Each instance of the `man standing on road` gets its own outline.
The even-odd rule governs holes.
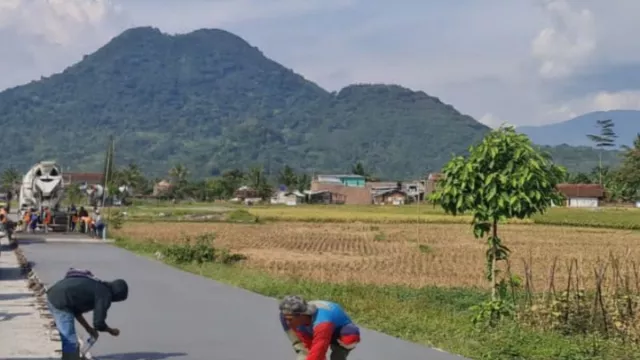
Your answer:
[[[128,296],[128,285],[122,278],[109,282],[103,281],[95,277],[90,271],[71,268],[66,274],[64,278],[53,285],[47,292],[48,305],[52,314],[61,337],[62,347],[62,360],[79,360],[79,349],[75,327],[75,319],[79,322],[91,337],[97,339],[100,332],[106,332],[113,336],[119,336],[119,329],[109,327],[106,323],[107,312],[113,302],[120,302],[126,300]],[[88,324],[82,314],[93,310],[93,328]]]
[[[13,195],[13,191],[12,190],[8,190],[6,196],[7,200],[7,204],[6,206],[7,212],[9,212],[10,214],[11,203]]]
[[[346,360],[348,355],[360,341],[360,334],[359,330],[339,304],[327,301],[305,301],[301,296],[286,296],[280,303],[280,320],[284,330],[291,341],[298,360],[325,360],[329,348],[331,348],[330,360]]]

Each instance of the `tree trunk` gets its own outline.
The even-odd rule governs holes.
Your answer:
[[[600,149],[599,154],[599,181],[600,179],[599,183],[601,186],[603,182],[602,175],[602,155],[603,149]]]
[[[496,241],[497,237],[497,220],[494,219],[492,227],[492,252],[491,275],[491,295],[493,301],[497,300],[496,290],[497,282],[496,276],[497,268],[497,257],[498,249]]]

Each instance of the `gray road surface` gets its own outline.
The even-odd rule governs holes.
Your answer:
[[[278,360],[295,359],[294,354],[280,326],[277,316],[277,304],[276,300],[226,285],[195,275],[178,270],[154,260],[145,258],[108,244],[45,243],[33,242],[21,246],[40,278],[50,286],[61,277],[70,266],[91,269],[97,276],[107,280],[120,277],[125,278],[130,285],[130,297],[126,302],[113,304],[107,320],[110,326],[120,328],[123,333],[116,339],[104,333],[92,350],[94,358],[106,360],[160,360],[164,359],[225,360]],[[350,355],[350,360],[454,360],[462,358],[397,339],[374,331],[364,330],[362,334],[362,344]],[[91,314],[86,314],[91,324]]]

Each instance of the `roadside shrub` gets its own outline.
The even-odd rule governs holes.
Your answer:
[[[217,249],[212,245],[215,238],[215,233],[205,233],[192,238],[187,236],[177,243],[166,246],[162,249],[161,254],[169,261],[179,264],[185,264],[194,263],[201,264],[217,262],[228,264],[233,264],[247,258],[241,254],[232,254],[226,249]]]
[[[120,211],[116,211],[116,212],[111,214],[108,221],[111,228],[117,230],[122,228],[124,224],[125,220],[124,214]]]

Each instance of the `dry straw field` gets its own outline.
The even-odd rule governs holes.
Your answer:
[[[295,221],[259,224],[201,223],[127,223],[116,235],[139,241],[150,240],[167,243],[181,241],[184,237],[209,232],[216,233],[216,245],[247,255],[248,259],[243,266],[264,270],[272,274],[308,278],[330,282],[352,282],[407,285],[415,287],[427,285],[450,286],[488,286],[484,277],[484,242],[473,238],[468,224],[381,224],[359,223],[308,223]],[[550,269],[556,256],[561,269],[574,257],[579,260],[586,278],[592,277],[593,269],[600,259],[606,260],[610,252],[640,263],[640,232],[635,231],[537,225],[503,225],[500,231],[506,245],[512,249],[513,273],[524,274],[523,258],[531,261],[533,282],[536,289],[542,289],[547,285]],[[563,282],[567,272],[559,269],[555,279]]]

